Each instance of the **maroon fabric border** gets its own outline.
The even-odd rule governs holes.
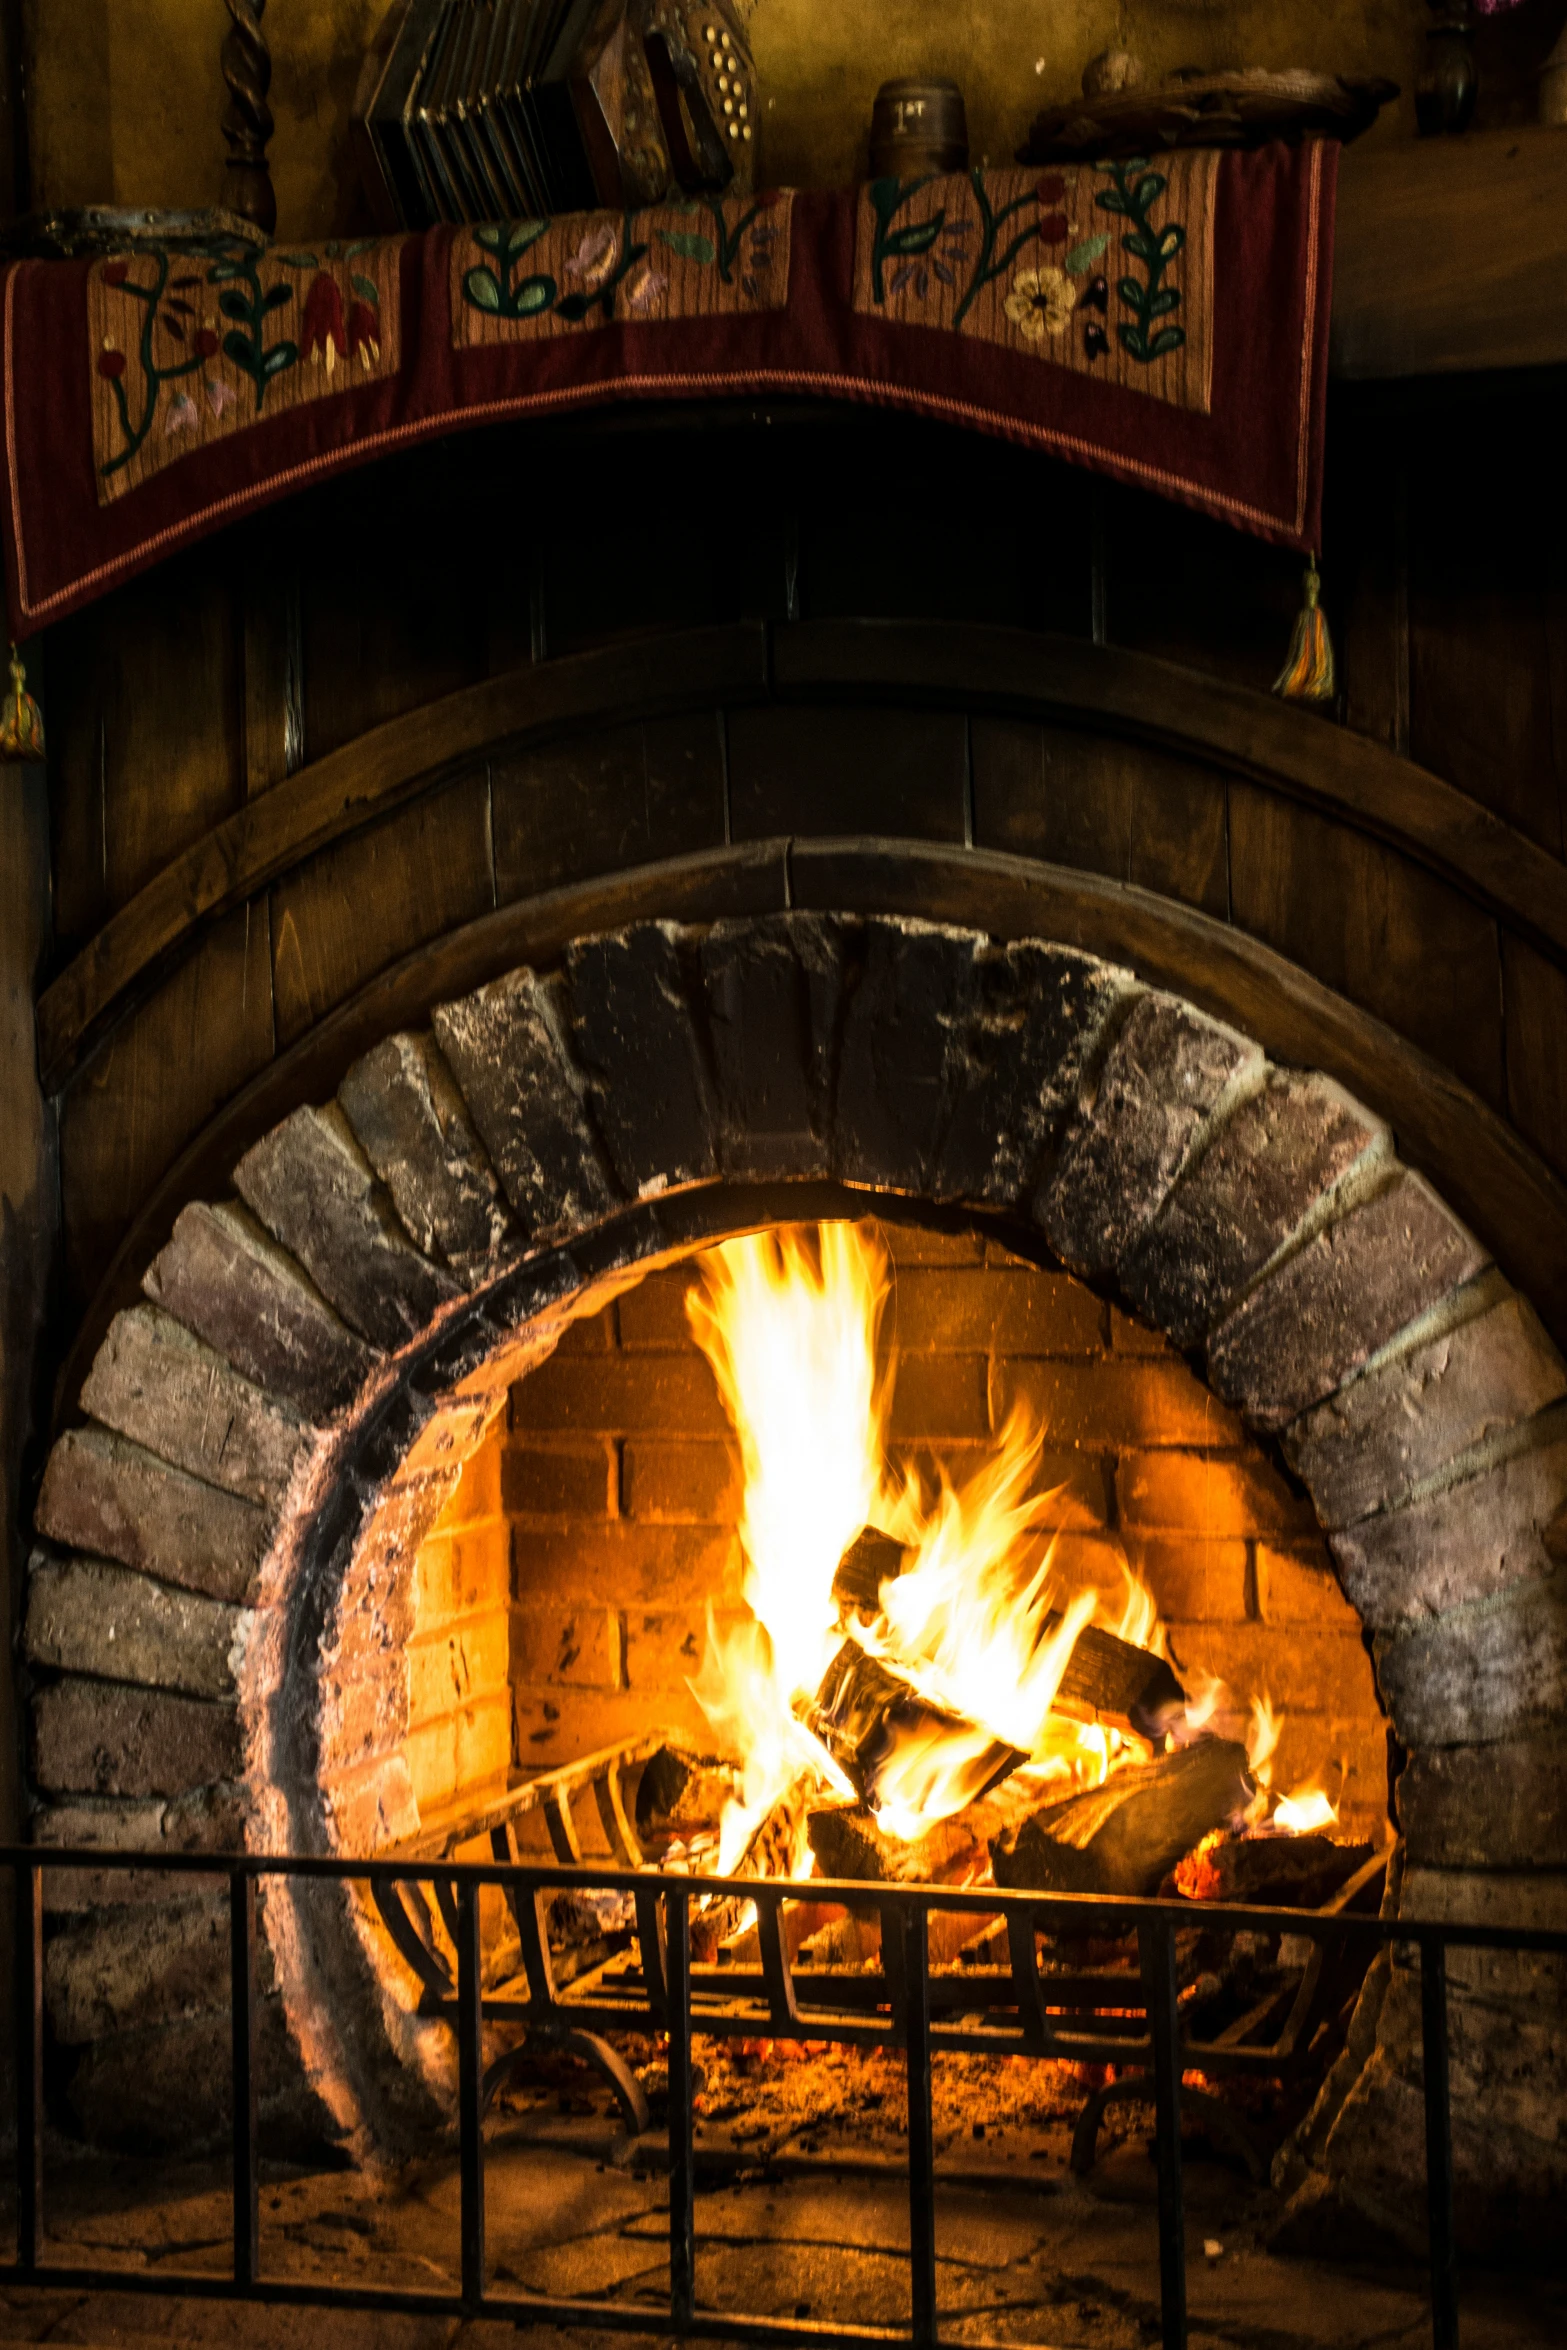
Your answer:
[[[92,465],[84,262],[12,264],[0,293],[6,492],[1,519],[11,633],[20,639],[96,598],[171,552],[309,484],[423,439],[471,426],[619,400],[784,394],[885,405],[999,435],[1182,502],[1273,542],[1305,550],[1319,540],[1337,145],[1316,141],[1223,156],[1216,190],[1212,402],[1202,415],[971,338],[859,317],[851,306],[856,193],[795,195],[789,303],[778,312],[689,321],[617,323],[562,337],[459,352],[452,348],[448,287],[451,229],[408,240],[401,259],[402,365],[398,375],[289,409],[183,458],[107,507],[99,507]]]

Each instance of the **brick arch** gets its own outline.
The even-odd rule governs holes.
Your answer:
[[[1525,1733],[1562,1715],[1565,1630],[1552,1548],[1567,1494],[1567,1373],[1527,1307],[1421,1177],[1400,1164],[1385,1124],[1324,1076],[1273,1066],[1254,1042],[1119,967],[1066,947],[896,919],[787,914],[685,927],[656,922],[576,942],[548,974],[522,968],[435,1012],[430,1030],[388,1037],[350,1070],[332,1104],[297,1109],[240,1160],[232,1201],[187,1207],[145,1278],[146,1302],[116,1318],[45,1472],[25,1631],[29,1661],[51,1673],[30,1700],[41,1837],[363,1851],[396,1834],[396,1578],[516,1376],[552,1347],[566,1318],[670,1252],[782,1214],[848,1213],[869,1194],[1000,1223],[1170,1336],[1252,1428],[1277,1441],[1314,1498],[1345,1589],[1373,1637],[1381,1695],[1410,1759],[1398,1796],[1412,1860],[1466,1866],[1535,1858]],[[278,2127],[387,2137],[439,2113],[443,2072],[375,1966],[351,1903],[267,1896],[269,2084]],[[222,1930],[199,1901],[162,1942],[128,1909],[87,1908],[53,1938],[50,1982],[57,2027],[80,2048],[78,2109],[135,2123],[135,2093],[160,2062],[222,2045]],[[354,2033],[330,2027],[352,2000]]]

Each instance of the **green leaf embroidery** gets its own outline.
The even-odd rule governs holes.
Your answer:
[[[900,258],[917,257],[929,251],[935,243],[945,224],[945,209],[928,222],[910,225],[889,232],[883,244],[886,256]]]
[[[1072,247],[1065,256],[1063,266],[1070,275],[1085,275],[1099,262],[1106,250],[1109,242],[1108,231],[1085,239]]]
[[[491,314],[498,314],[501,308],[501,287],[495,275],[488,267],[477,265],[466,271],[462,282],[465,299],[473,306]]]
[[[717,260],[717,250],[711,238],[701,232],[687,231],[671,231],[660,228],[657,233],[660,242],[683,259],[710,266]]]
[[[250,318],[250,307],[243,294],[234,288],[229,288],[219,296],[219,308],[222,315],[241,323],[248,323]]]
[[[263,380],[269,381],[276,375],[297,362],[299,355],[297,345],[285,340],[272,347],[265,355],[262,364]]]
[[[1135,158],[1125,163],[1112,161],[1099,166],[1114,183],[1096,196],[1096,205],[1133,223],[1120,237],[1124,255],[1145,267],[1146,278],[1128,272],[1116,280],[1117,296],[1134,317],[1117,323],[1117,336],[1122,348],[1144,365],[1185,344],[1183,328],[1171,325],[1149,332],[1155,321],[1179,308],[1182,298],[1178,289],[1162,282],[1168,266],[1185,246],[1185,229],[1180,223],[1152,224],[1148,213],[1169,184],[1164,174],[1147,169],[1147,158]]]
[[[294,288],[286,283],[280,283],[271,287],[264,295],[261,306],[264,312],[273,311],[294,298]]]
[[[299,269],[315,269],[320,266],[315,254],[303,253],[294,254],[275,254],[270,257],[282,266]]]
[[[353,291],[364,301],[375,307],[379,307],[379,291],[374,281],[357,272],[351,272],[350,281]]]
[[[556,287],[554,279],[547,275],[536,275],[524,280],[516,290],[511,307],[510,316],[517,317],[531,316],[548,309],[555,296]]]

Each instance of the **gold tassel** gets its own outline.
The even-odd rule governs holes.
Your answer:
[[[12,644],[10,656],[10,688],[0,700],[0,761],[25,763],[42,761],[45,755],[43,720],[37,703],[27,690],[24,664],[16,647]]]
[[[1313,552],[1304,577],[1304,605],[1296,619],[1286,661],[1271,690],[1283,698],[1314,702],[1331,701],[1336,693],[1336,667],[1326,619],[1319,606],[1320,580]]]

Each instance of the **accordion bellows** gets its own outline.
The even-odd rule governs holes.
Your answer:
[[[754,183],[758,110],[754,68],[732,0],[405,0],[387,51],[367,72],[355,123],[366,186],[384,228],[547,216],[599,206],[651,204],[675,190],[748,193]]]

